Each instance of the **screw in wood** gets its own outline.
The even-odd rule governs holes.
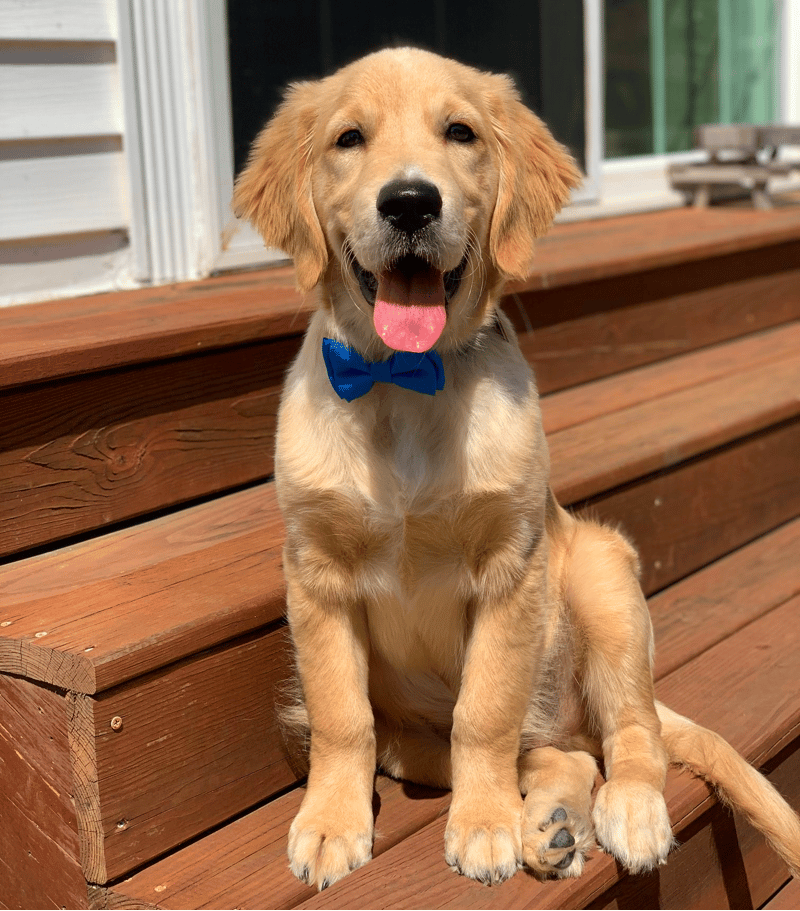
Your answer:
[[[123,727],[123,720],[121,716],[115,716],[110,720],[110,725],[113,730],[119,732]]]

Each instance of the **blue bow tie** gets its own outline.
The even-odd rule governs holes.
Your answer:
[[[441,358],[435,350],[419,353],[397,351],[386,361],[368,363],[354,350],[332,339],[323,338],[322,351],[331,384],[339,396],[349,402],[366,394],[376,382],[391,383],[407,389],[431,395],[444,388],[444,370]]]

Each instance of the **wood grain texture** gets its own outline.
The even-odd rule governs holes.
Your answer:
[[[646,594],[651,594],[763,534],[800,515],[800,473],[797,469],[800,449],[800,423],[794,422],[773,429],[664,473],[583,504],[579,511],[621,527],[638,548],[642,567],[641,581]]]
[[[779,327],[698,351],[670,358],[660,362],[544,396],[541,401],[543,424],[547,435],[629,408],[725,377],[733,376],[743,369],[751,370],[797,354],[800,349],[800,322],[796,321]]]
[[[270,475],[275,423],[282,379],[294,346],[278,342],[101,375],[73,379],[52,387],[44,386],[3,393],[1,405],[5,418],[0,466],[0,554],[13,553]]]
[[[64,695],[20,679],[0,675],[0,867],[0,900],[8,908],[86,908],[87,902],[85,881],[81,870],[78,825],[72,800],[73,786],[69,753],[67,707]]]
[[[775,607],[800,595],[800,573],[797,566],[797,557],[800,552],[800,519],[796,519],[703,568],[650,598],[648,602],[656,637],[655,677],[660,679]]]
[[[667,677],[657,685],[658,696],[669,705],[722,733],[735,746],[758,765],[779,752],[788,740],[800,748],[800,705],[796,691],[796,657],[800,642],[800,600],[794,599],[764,616]],[[365,867],[297,907],[308,908],[416,908],[420,907],[455,908],[582,908],[621,879],[616,865],[607,855],[591,854],[581,879],[542,884],[524,874],[490,890],[474,882],[453,875],[443,860],[444,819],[438,819]],[[712,805],[713,799],[706,785],[689,774],[670,770],[666,795],[674,827],[679,834]],[[747,661],[753,647],[769,654],[760,662]]]
[[[96,776],[99,795],[99,817],[91,817],[88,824],[95,828],[103,863],[87,868],[87,878],[100,885],[119,876],[259,803],[297,779],[287,759],[274,712],[280,686],[289,675],[291,661],[284,628],[273,632],[256,634],[113,689],[91,700],[93,741],[96,752]]]
[[[93,703],[89,697],[78,693],[69,693],[67,697],[69,709],[69,744],[73,783],[74,800],[79,832],[81,865],[86,879],[93,883],[106,881],[106,865],[102,839],[101,816],[101,802],[98,777],[96,744],[93,728]]]
[[[79,544],[0,567],[0,670],[20,674],[79,692],[94,693],[256,629],[280,617],[284,607],[284,588],[280,564],[284,533],[272,485],[263,485]]]
[[[701,453],[796,416],[800,411],[800,359],[794,353],[789,357],[704,383],[601,416],[583,424],[554,433],[548,439],[551,458],[551,484],[561,502],[569,504],[674,465]]]
[[[540,391],[547,393],[645,365],[800,318],[800,271],[795,267],[800,257],[800,243],[784,247],[645,273],[507,298],[503,308],[516,322],[521,348],[534,367]]]
[[[0,310],[0,333],[4,340],[0,364],[0,388],[94,372],[292,335],[298,348],[312,308],[295,291],[292,270],[278,267],[254,279],[251,273],[209,279],[205,281],[56,301]]]

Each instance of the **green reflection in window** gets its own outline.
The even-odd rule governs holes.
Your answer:
[[[764,123],[776,120],[777,113],[778,0],[605,0],[605,133],[607,158],[679,151],[692,148],[692,127],[702,123]]]

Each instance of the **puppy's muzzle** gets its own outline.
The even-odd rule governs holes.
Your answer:
[[[430,182],[419,180],[412,181],[399,179],[385,184],[379,194],[376,205],[381,217],[395,229],[408,235],[418,232],[440,217],[442,206],[442,197],[437,187]]]

